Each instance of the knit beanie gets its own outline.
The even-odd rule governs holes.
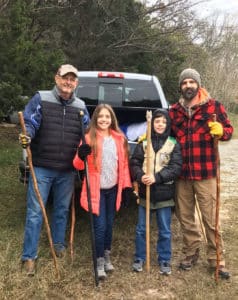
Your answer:
[[[201,79],[200,75],[195,69],[187,68],[188,69],[184,69],[181,73],[179,77],[179,87],[180,87],[184,79],[190,78],[196,81],[198,85],[198,87],[201,87]]]

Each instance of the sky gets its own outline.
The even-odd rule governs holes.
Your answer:
[[[216,12],[216,11],[220,13],[234,14],[238,15],[238,0],[210,0],[210,1],[197,5],[195,10],[197,11],[201,11],[202,10],[203,15],[206,16]]]
[[[207,16],[212,14],[216,12],[235,15],[238,16],[238,0],[206,0],[208,1],[197,5],[194,7],[195,11],[201,12],[202,16]],[[147,0],[147,2],[151,3],[151,4],[156,2],[156,0]],[[191,0],[191,2],[196,2],[199,0]],[[140,0],[142,1],[144,0]]]

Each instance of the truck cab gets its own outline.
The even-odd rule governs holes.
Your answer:
[[[153,75],[108,71],[79,71],[78,76],[79,82],[75,92],[77,96],[84,101],[91,116],[97,104],[104,103],[110,104],[113,108],[117,117],[120,128],[125,134],[128,140],[130,148],[130,153],[132,153],[137,143],[138,137],[146,132],[146,111],[158,108],[163,108],[168,109],[168,104],[166,100],[160,83],[157,77]],[[23,149],[23,161],[20,162],[19,167],[21,175],[20,181],[24,182],[25,181],[26,164],[26,154]]]
[[[146,110],[152,110],[158,108],[168,108],[168,104],[165,98],[162,88],[158,79],[156,76],[143,74],[107,71],[82,71],[78,73],[79,83],[76,91],[76,95],[83,100],[84,100],[91,115],[97,104],[104,103],[110,104],[113,108],[116,114],[120,126],[127,124],[139,123],[145,121]]]

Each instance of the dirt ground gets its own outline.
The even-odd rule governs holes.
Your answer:
[[[5,140],[8,146],[3,146],[0,158],[1,166],[0,173],[3,183],[0,182],[0,192],[1,196],[0,207],[0,226],[1,230],[0,249],[0,299],[6,300],[10,299],[57,300],[76,300],[93,299],[106,300],[183,299],[202,300],[206,299],[213,300],[238,300],[238,248],[237,244],[238,238],[238,207],[237,203],[238,197],[238,139],[219,143],[221,167],[221,197],[220,216],[222,233],[225,244],[227,266],[233,276],[228,280],[215,282],[213,273],[209,273],[207,267],[205,243],[201,250],[201,256],[197,265],[190,271],[186,272],[180,271],[177,267],[181,258],[182,240],[180,227],[177,219],[173,215],[172,227],[173,241],[172,274],[168,276],[159,275],[157,264],[156,253],[157,230],[154,218],[151,227],[151,269],[149,273],[145,271],[140,273],[132,272],[131,266],[133,261],[135,228],[137,220],[137,204],[132,204],[127,208],[123,208],[116,216],[113,239],[112,258],[115,268],[115,272],[111,274],[96,289],[94,285],[88,215],[81,210],[77,212],[74,246],[74,258],[72,262],[69,252],[64,260],[58,260],[61,276],[60,280],[55,278],[55,272],[45,231],[43,229],[39,247],[39,259],[37,263],[37,275],[32,278],[26,278],[20,271],[20,256],[23,238],[25,214],[25,189],[18,179],[19,174],[17,168],[21,151],[12,153],[7,147],[13,147],[11,140],[17,145],[17,130],[0,132],[1,144]]]

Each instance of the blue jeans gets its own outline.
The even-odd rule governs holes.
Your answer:
[[[104,257],[104,250],[111,250],[112,237],[112,233],[115,213],[115,207],[117,191],[117,185],[109,189],[100,189],[100,206],[99,215],[93,215],[94,226],[95,238],[96,254],[97,258]]]
[[[74,186],[74,174],[72,171],[62,172],[50,169],[38,167],[34,167],[35,174],[37,179],[38,188],[45,207],[47,202],[50,191],[51,190],[53,198],[53,207],[51,221],[51,229],[53,244],[57,250],[63,249],[65,246],[65,237],[69,208]],[[29,179],[27,197],[27,208],[25,230],[22,258],[23,261],[30,259],[37,259],[37,251],[43,217],[42,216],[42,211],[35,193],[32,177],[30,175]]]
[[[156,217],[158,229],[157,251],[158,257],[158,263],[165,262],[169,262],[171,258],[171,231],[170,227],[171,223],[171,207],[164,207],[166,208],[161,208],[154,210]],[[146,259],[146,208],[140,205],[139,204],[138,215],[138,222],[136,228],[136,236],[135,243],[136,249],[135,256],[135,260],[140,260],[144,262]],[[150,220],[152,216],[152,210],[150,213]]]

